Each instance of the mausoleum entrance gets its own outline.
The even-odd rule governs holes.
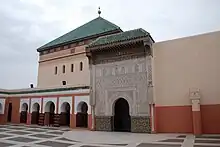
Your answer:
[[[114,118],[113,116],[114,124],[114,131],[129,132],[131,131],[131,121],[129,111],[129,105],[127,101],[123,98],[118,98],[120,99],[117,99],[114,105]]]

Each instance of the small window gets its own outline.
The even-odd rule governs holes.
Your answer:
[[[57,65],[55,68],[55,76],[57,73]]]
[[[74,64],[71,64],[71,72],[74,72]]]
[[[66,81],[62,81],[62,84],[65,85],[66,85]]]
[[[63,73],[65,73],[65,65],[63,65]]]
[[[64,49],[67,49],[68,47],[69,46],[64,46]]]
[[[84,45],[84,41],[82,41],[78,43],[79,46]]]
[[[69,43],[68,48],[71,48],[71,44],[70,45]]]
[[[64,48],[64,46],[62,46],[61,45],[60,50],[63,50]]]
[[[80,62],[80,71],[84,70],[83,69],[83,64],[84,63]]]

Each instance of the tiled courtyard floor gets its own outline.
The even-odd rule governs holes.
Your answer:
[[[5,147],[9,146],[16,147],[50,147],[48,146],[55,147],[216,147],[220,147],[220,135],[209,135],[197,136],[189,135],[167,134],[136,134],[130,133],[123,135],[113,132],[95,132],[74,130],[69,132],[69,128],[52,128],[37,126],[8,125],[0,125],[0,147]],[[125,137],[130,137],[130,139]]]

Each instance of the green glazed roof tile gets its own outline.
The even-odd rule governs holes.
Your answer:
[[[112,23],[106,20],[101,17],[97,17],[99,18],[94,19],[91,21],[77,28],[50,42],[37,49],[37,51],[42,51],[51,47],[70,42],[74,42],[74,41],[78,40],[95,35],[101,34],[104,33],[111,31],[115,31],[116,30],[121,31],[121,29],[119,27]]]
[[[115,34],[109,35],[97,38],[97,39],[89,44],[88,47],[93,47],[103,45],[105,45],[118,42],[126,41],[139,38],[149,36],[149,33],[143,29],[141,28],[133,30],[117,33],[118,34]]]
[[[82,87],[73,87],[61,88],[45,89],[41,89],[37,90],[33,89],[33,90],[31,89],[27,91],[13,91],[15,92],[11,91],[12,92],[8,91],[0,91],[0,94],[5,94],[9,95],[14,94],[27,94],[38,93],[53,92],[69,91],[72,90],[87,89],[89,89],[89,86],[86,86]]]

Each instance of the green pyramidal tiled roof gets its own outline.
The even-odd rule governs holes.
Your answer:
[[[92,36],[96,35],[101,34],[112,31],[116,31],[120,32],[122,31],[119,27],[112,23],[106,20],[101,17],[97,17],[99,18],[94,19],[91,21],[83,25],[56,39],[52,41],[37,49],[37,51],[42,51],[51,47],[66,43],[71,42],[73,42],[82,39]]]
[[[115,34],[109,35],[97,38],[95,41],[91,42],[88,46],[88,48],[91,47],[95,47],[97,46],[110,44],[119,42],[131,40],[143,37],[151,36],[150,35],[148,32],[141,28],[133,30],[117,33],[118,34]]]

